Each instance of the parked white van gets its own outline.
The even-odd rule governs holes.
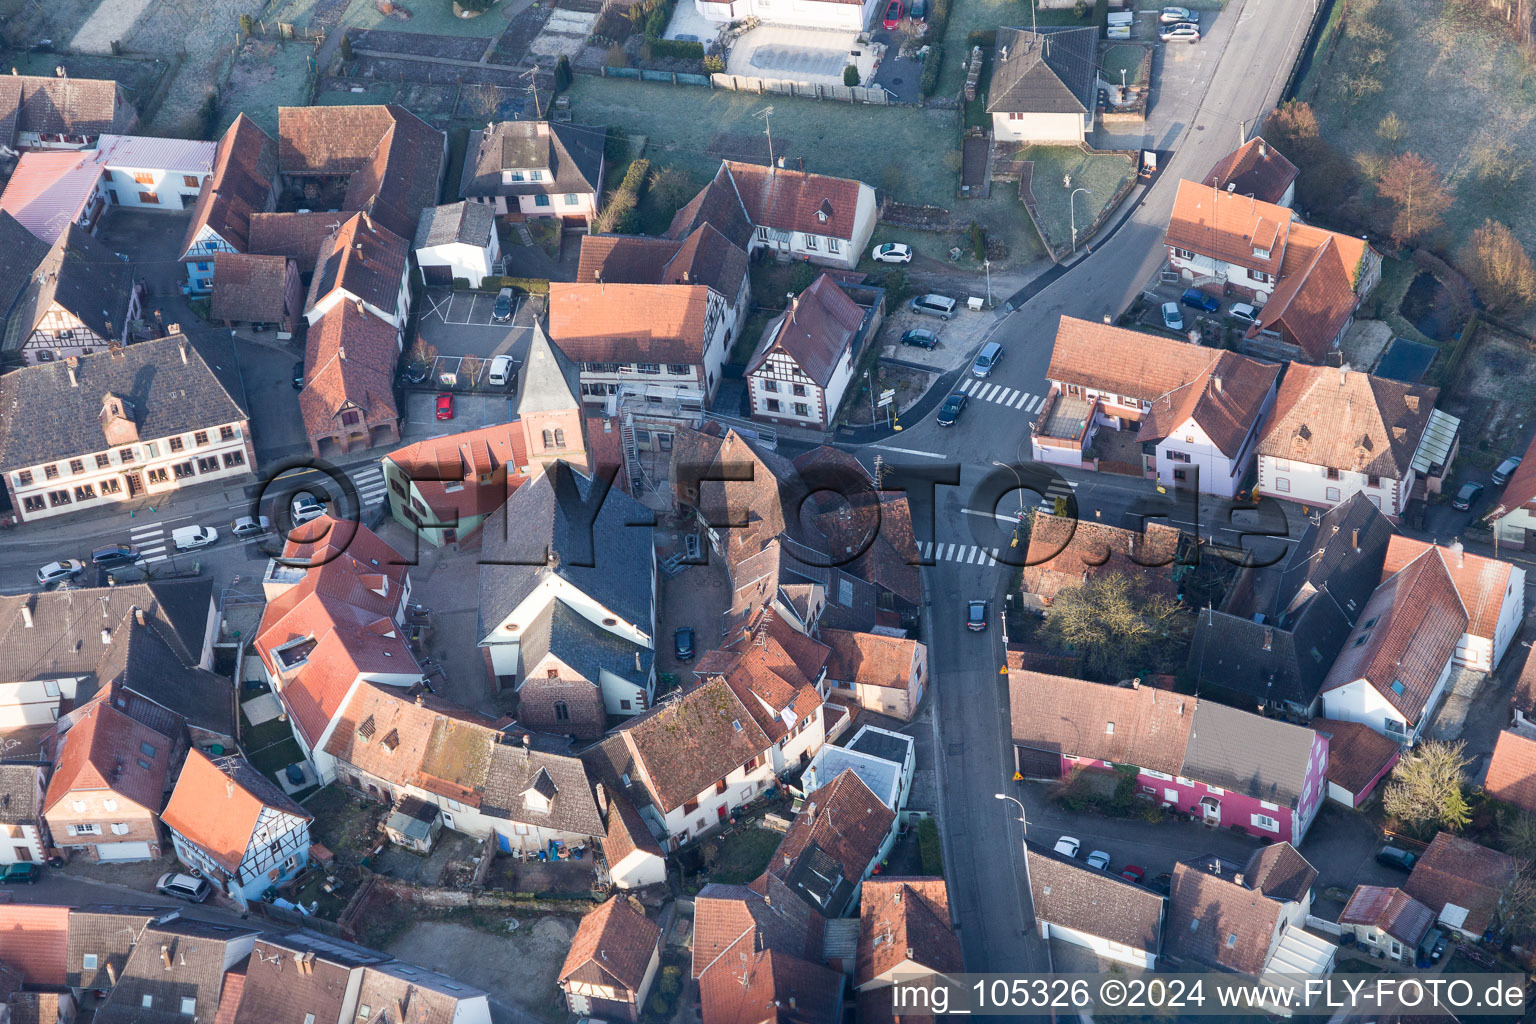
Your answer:
[[[498,355],[491,360],[487,378],[489,385],[497,387],[505,387],[513,375],[514,360],[508,355]]]
[[[177,551],[187,551],[209,546],[218,540],[218,533],[214,528],[199,526],[190,526],[172,530],[172,538],[174,546]]]

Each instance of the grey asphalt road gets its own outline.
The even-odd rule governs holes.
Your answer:
[[[952,900],[968,971],[1048,971],[1047,953],[1036,936],[1023,873],[1018,815],[1012,804],[994,799],[995,792],[1013,793],[1004,661],[996,614],[1012,570],[988,564],[989,555],[962,552],[960,561],[946,542],[942,558],[924,572],[931,612],[931,663],[935,666],[939,765],[945,812],[941,819]],[[1187,93],[1179,99],[1195,111],[1159,178],[1124,222],[1090,253],[998,322],[994,335],[1009,352],[990,383],[1038,395],[1046,391],[1045,374],[1060,316],[1095,319],[1123,311],[1165,258],[1162,239],[1180,178],[1200,178],[1237,143],[1239,127],[1272,109],[1306,31],[1312,5],[1260,0],[1235,0],[1214,20],[1209,39],[1225,47],[1202,94]],[[930,417],[861,452],[867,463],[878,453],[889,463],[937,468],[952,458],[963,460],[962,485],[993,473],[991,461],[1027,462],[1028,412],[994,402],[974,401],[956,426],[939,429]],[[967,515],[967,487],[937,489],[931,521],[913,500],[919,541],[959,540],[973,531],[972,519],[991,528],[988,515]],[[1081,475],[1074,489],[1080,506],[1113,521],[1149,492],[1146,482]],[[993,627],[983,635],[965,631],[963,601],[975,595],[992,598]],[[976,533],[968,544],[978,549],[1007,546],[997,533]],[[922,533],[929,521],[937,534]]]

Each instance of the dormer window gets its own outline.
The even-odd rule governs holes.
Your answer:
[[[1251,251],[1256,258],[1268,260],[1271,256],[1271,250],[1266,248],[1261,248],[1256,247]]]

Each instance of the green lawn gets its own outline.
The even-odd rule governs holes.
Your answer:
[[[945,60],[939,76],[939,83],[934,95],[938,97],[957,96],[965,80],[965,67],[969,54],[968,36],[973,30],[990,31],[1002,27],[1029,27],[1031,23],[1031,8],[1014,0],[954,0],[943,41]],[[1093,24],[1093,6],[1090,2],[1085,17],[1079,19],[1071,9],[1057,10],[1039,9],[1035,15],[1035,23],[1044,26],[1088,26]]]
[[[730,835],[712,840],[720,845],[720,854],[710,875],[710,881],[726,884],[745,884],[759,877],[765,869],[783,837],[781,833],[762,827],[747,826],[739,828]]]
[[[1141,66],[1149,47],[1129,44],[1119,44],[1105,49],[1101,63],[1103,79],[1113,84],[1121,83],[1121,71],[1125,72],[1124,83],[1127,87],[1141,85]]]
[[[274,40],[250,39],[243,44],[233,69],[229,88],[223,91],[217,131],[221,134],[242,111],[273,137],[277,135],[277,108],[281,106],[298,106],[307,103],[309,85],[308,70],[313,51],[310,44],[299,42],[280,43]]]
[[[647,155],[653,166],[676,165],[701,182],[711,178],[722,158],[767,160],[762,111],[770,106],[774,154],[785,157],[787,165],[815,172],[858,179],[907,203],[952,206],[958,184],[958,160],[948,156],[957,152],[959,112],[907,107],[874,107],[843,103],[579,75],[568,92],[575,122],[594,125],[619,125],[648,137]]]
[[[1134,174],[1134,162],[1130,156],[1090,154],[1076,147],[1062,146],[1034,146],[1023,151],[1023,157],[1034,162],[1031,189],[1037,203],[1041,229],[1056,248],[1069,246],[1072,239],[1073,212],[1071,194],[1078,188],[1088,188],[1088,193],[1077,193],[1075,215],[1079,243],[1086,240],[1088,230],[1104,207]],[[1064,183],[1070,174],[1070,186]]]

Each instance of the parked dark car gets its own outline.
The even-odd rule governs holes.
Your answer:
[[[1378,863],[1384,866],[1405,872],[1412,872],[1418,859],[1417,855],[1408,851],[1392,846],[1384,846],[1377,853],[1375,858]]]
[[[299,360],[293,364],[292,377],[292,385],[295,390],[302,390],[305,385],[305,364],[303,360]]]
[[[0,884],[6,885],[17,884],[34,884],[41,872],[39,865],[35,862],[19,862],[5,866],[4,870],[0,872]]]
[[[952,394],[945,400],[937,414],[936,421],[939,426],[951,426],[961,414],[968,403],[968,399],[965,394],[957,392]]]
[[[94,565],[104,568],[111,568],[134,563],[140,559],[140,555],[137,549],[129,545],[123,544],[116,544],[102,547],[92,551],[91,560]]]
[[[675,657],[680,661],[690,660],[695,656],[694,631],[691,627],[678,627],[674,633]]]
[[[1181,301],[1184,305],[1207,312],[1214,312],[1218,310],[1220,305],[1219,300],[1194,287],[1184,291],[1181,297]]]
[[[905,332],[900,339],[902,345],[920,347],[926,349],[935,349],[938,343],[938,335],[926,329],[916,328]]]
[[[1150,881],[1145,883],[1148,888],[1165,896],[1169,895],[1171,891],[1172,877],[1170,873],[1161,873]]]
[[[1467,483],[1460,488],[1451,503],[1453,509],[1460,511],[1469,511],[1482,495],[1484,488],[1482,483]]]

